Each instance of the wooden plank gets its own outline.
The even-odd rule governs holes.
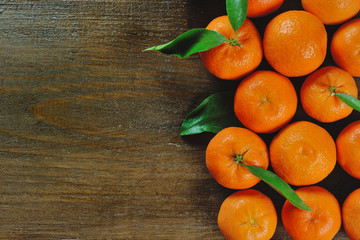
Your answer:
[[[204,151],[211,135],[205,135],[181,138],[178,133],[182,122],[187,113],[211,93],[235,87],[239,82],[226,82],[216,79],[206,71],[197,55],[182,60],[156,53],[142,53],[145,48],[171,40],[181,33],[193,27],[204,27],[214,17],[225,14],[222,0],[162,0],[152,1],[130,0],[65,0],[61,1],[13,0],[2,0],[0,6],[0,115],[0,239],[223,239],[216,222],[217,213],[221,203],[233,191],[219,186],[208,173],[204,161]],[[359,181],[347,177],[338,166],[334,174],[342,182],[327,181],[324,186],[334,186],[333,190],[341,202],[346,194],[359,185]],[[265,192],[274,200],[279,213],[284,200],[273,190],[261,183],[255,187]],[[280,222],[274,239],[290,239]],[[264,28],[263,20],[254,20],[261,32]],[[335,239],[346,239],[343,229]],[[359,114],[355,113],[347,121],[359,118]],[[293,3],[291,7],[299,8],[299,3]],[[340,127],[336,127],[333,134],[337,133]],[[282,10],[291,6],[286,4]]]

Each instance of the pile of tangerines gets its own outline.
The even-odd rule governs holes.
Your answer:
[[[348,117],[354,109],[340,98],[341,94],[357,99],[358,91],[354,77],[360,77],[360,18],[355,17],[360,9],[360,0],[301,0],[304,11],[286,11],[273,18],[267,25],[262,40],[255,25],[246,18],[237,32],[228,16],[221,16],[210,22],[206,29],[214,31],[226,37],[226,41],[206,50],[198,50],[205,67],[216,77],[226,80],[235,80],[243,78],[237,88],[234,100],[234,111],[237,118],[246,127],[227,127],[216,134],[210,141],[206,150],[206,164],[210,173],[218,183],[227,188],[239,190],[228,197],[221,206],[218,216],[218,225],[225,238],[244,240],[250,239],[263,240],[272,239],[277,225],[277,214],[271,199],[259,191],[250,188],[261,180],[252,174],[244,165],[253,166],[267,169],[270,163],[276,174],[289,184],[300,187],[295,192],[312,211],[307,211],[296,207],[287,200],[282,209],[281,216],[284,227],[294,240],[331,240],[336,234],[342,225],[351,240],[360,240],[360,188],[351,193],[346,199],[341,209],[337,199],[327,190],[318,186],[310,186],[318,183],[327,177],[333,170],[337,162],[348,174],[360,180],[360,121],[356,121],[342,129],[335,142],[326,129],[314,123],[306,121],[291,122],[297,110],[298,97],[293,85],[288,77],[306,77],[300,92],[300,100],[303,108],[309,116],[320,122],[329,123]],[[284,0],[247,0],[247,17],[251,18],[261,17],[273,13],[282,5]],[[177,53],[172,51],[178,46],[182,51],[191,43],[187,42],[181,46],[180,40],[148,49],[185,57],[194,52]],[[330,51],[336,66],[328,66],[319,68],[324,62],[328,47],[328,35],[324,25],[340,25],[331,40]],[[277,132],[268,149],[258,133],[273,133]],[[257,69],[264,56],[275,71],[262,71]],[[213,39],[205,38],[209,43]]]
[[[222,79],[233,80],[245,77],[238,86],[234,101],[234,110],[237,117],[246,128],[232,127],[226,128],[216,134],[209,144],[206,151],[206,164],[211,174],[218,183],[228,188],[241,190],[231,195],[223,202],[218,215],[219,228],[226,239],[270,239],[274,235],[277,223],[276,211],[270,198],[257,190],[249,189],[261,180],[239,164],[239,162],[267,169],[270,161],[275,173],[288,183],[295,186],[308,186],[299,188],[296,192],[312,211],[298,209],[286,201],[282,209],[281,217],[285,228],[291,237],[296,240],[325,240],[332,239],[340,229],[342,223],[350,239],[360,240],[360,188],[349,195],[341,208],[336,198],[326,189],[313,185],[325,179],[332,171],[338,161],[341,167],[353,177],[360,179],[360,121],[353,122],[342,130],[335,142],[327,130],[314,123],[303,121],[289,123],[296,112],[298,97],[289,77],[307,76],[300,93],[301,104],[308,115],[321,122],[334,122],[349,116],[353,109],[338,98],[335,93],[344,93],[358,98],[358,89],[353,76],[360,77],[360,18],[353,19],[360,10],[360,0],[302,0],[304,11],[289,11],[281,13],[271,20],[266,27],[263,41],[252,21],[247,18],[235,36],[227,16],[217,17],[206,28],[219,32],[229,39],[238,39],[239,46],[227,42],[199,54],[206,68],[215,76]],[[276,11],[282,4],[284,0],[248,0],[248,17],[260,17]],[[331,54],[337,66],[329,66],[318,69],[325,59],[327,49],[327,32],[323,24],[340,25],[331,41]],[[270,133],[279,131],[270,144],[269,153],[266,144],[256,133]],[[264,56],[275,71],[255,71]]]

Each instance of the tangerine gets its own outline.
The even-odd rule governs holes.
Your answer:
[[[227,16],[223,16],[216,18],[205,28],[216,31],[225,36],[229,40],[218,46],[203,52],[200,52],[200,56],[204,65],[210,73],[219,78],[227,80],[235,80],[240,78],[255,70],[262,60],[263,54],[261,38],[254,24],[247,18],[238,31],[236,37],[233,29]]]
[[[297,11],[293,10],[282,13],[271,20],[266,27],[264,35],[263,44],[265,56],[271,66],[278,72],[289,77],[297,77],[306,75],[317,69],[323,62],[325,58],[327,49],[327,33],[323,24],[319,19],[310,13],[303,11]]]
[[[353,192],[348,195],[343,204],[342,211],[342,216],[344,229],[350,239],[351,240],[359,240],[360,238],[360,188],[353,191]]]
[[[349,72],[353,76],[360,77],[360,67],[359,69],[360,63],[360,18],[357,18],[344,24],[335,32],[331,42],[331,53],[334,60],[337,65],[341,68]]]
[[[341,212],[339,204],[337,200],[330,192],[323,188],[316,186],[309,187],[305,187],[298,189],[295,191],[299,196],[312,210],[311,212],[294,207],[287,199],[282,209],[282,219],[285,229],[294,240],[331,240],[341,228]]]
[[[270,14],[278,10],[284,1],[285,0],[248,0],[248,7],[247,16],[250,17],[262,17]]]
[[[267,169],[269,163],[267,146],[261,138],[256,134],[248,129],[236,127],[230,127],[222,130],[213,137],[209,143],[206,150],[206,164],[209,171],[216,181],[223,186],[232,189],[244,189],[252,187],[261,180],[252,174],[243,166],[240,164],[253,165]]]
[[[234,110],[237,117],[244,126],[257,133],[268,133],[276,131],[288,123],[295,114],[297,106],[297,97],[296,92],[290,80],[284,76],[272,71],[257,71],[246,78],[240,83],[236,91],[234,102]]]
[[[339,24],[343,23],[355,16],[359,12],[360,8],[360,0],[302,0],[302,5],[305,10],[313,14],[319,18],[324,24],[332,25]]]
[[[337,158],[340,165],[348,174],[360,180],[360,143],[359,145],[360,139],[360,120],[350,124],[343,129],[338,136],[336,140],[337,152]]]
[[[274,235],[277,224],[277,216],[275,208],[271,199],[257,190],[249,189],[247,190],[239,191],[234,193],[224,200],[219,211],[218,218],[218,226],[224,237],[228,240],[269,240]]]
[[[358,94],[358,89],[354,78],[347,72],[339,68],[331,66],[328,66],[317,70],[306,78],[302,86],[300,95],[303,108],[308,115],[317,120],[323,122],[333,122],[344,118],[351,114],[354,109],[350,107],[334,94],[337,93],[345,93],[357,98]]]
[[[319,182],[328,176],[332,171],[336,164],[336,145],[330,134],[323,128],[313,123],[305,121],[299,121],[288,125],[279,132],[273,139],[270,145],[270,159],[272,167],[278,176],[290,184],[298,186],[311,185]]]

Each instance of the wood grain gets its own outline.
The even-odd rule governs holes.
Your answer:
[[[217,228],[217,213],[221,203],[232,191],[219,186],[210,176],[204,163],[204,151],[211,135],[180,138],[178,133],[182,122],[187,113],[203,99],[212,93],[235,87],[239,82],[225,82],[215,78],[206,71],[197,55],[181,60],[156,53],[143,53],[142,49],[169,41],[190,28],[203,27],[214,17],[225,14],[224,3],[219,0],[158,0],[154,1],[132,0],[0,0],[0,116],[0,239],[224,239]],[[341,202],[350,191],[360,186],[360,182],[349,177],[338,166],[332,178],[324,182],[323,186],[333,186],[332,190]],[[285,199],[261,182],[255,187],[270,195],[279,211]],[[355,113],[348,119],[333,126],[333,137],[341,127],[354,119],[359,119],[359,114]],[[273,239],[290,239],[279,220],[279,227]],[[261,32],[272,15],[264,19],[254,20]],[[299,3],[283,5],[281,11],[288,8],[300,8]],[[347,239],[342,229],[335,239]],[[260,67],[269,68],[265,60]],[[301,110],[297,117],[302,118],[304,114]],[[330,27],[329,32],[334,31],[336,27]]]

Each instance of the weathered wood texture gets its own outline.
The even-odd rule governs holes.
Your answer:
[[[204,27],[212,18],[225,14],[224,0],[158,0],[154,1],[130,0],[0,0],[0,227],[0,239],[223,239],[216,222],[217,213],[221,203],[232,191],[219,186],[208,173],[204,161],[204,152],[211,135],[182,138],[178,134],[182,121],[188,112],[207,96],[218,91],[235,87],[239,82],[227,82],[214,78],[206,71],[197,55],[181,60],[152,52],[142,53],[142,49],[168,41],[192,27]],[[359,181],[348,176],[337,166],[331,176],[320,184],[333,192],[341,203],[350,191],[360,186]],[[272,197],[279,213],[285,199],[261,182],[256,187]],[[344,125],[360,117],[357,112],[346,120],[330,125],[334,137]],[[290,239],[283,228],[279,216],[279,227],[273,239]],[[255,20],[261,33],[271,17]],[[288,1],[281,10],[301,7],[298,1]],[[300,109],[296,119],[308,119]],[[347,239],[342,229],[335,239]],[[293,79],[298,90],[303,79]],[[265,60],[261,68],[269,68]],[[266,135],[267,144],[273,135]],[[338,27],[329,27],[329,32],[333,31]]]

